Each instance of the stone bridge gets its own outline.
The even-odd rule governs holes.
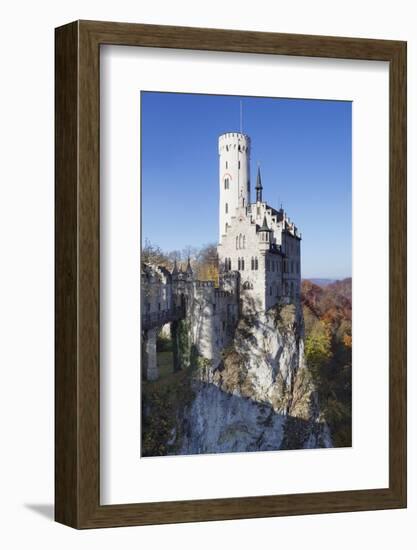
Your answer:
[[[178,353],[178,341],[177,334],[179,321],[185,319],[186,315],[186,309],[185,304],[177,306],[173,306],[168,309],[149,313],[143,313],[141,317],[142,325],[142,345],[143,353],[142,357],[143,365],[143,374],[147,380],[157,380],[159,377],[159,370],[157,362],[157,357],[156,346],[159,329],[166,324],[170,324],[173,346],[174,370],[179,370]]]
[[[150,330],[164,325],[171,322],[178,321],[185,318],[185,308],[184,304],[179,306],[174,306],[169,309],[164,310],[150,313],[142,313],[142,330]]]

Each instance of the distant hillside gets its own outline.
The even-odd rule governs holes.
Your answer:
[[[324,287],[336,281],[336,279],[320,278],[312,278],[308,279],[303,279],[309,281],[316,285],[323,287]]]
[[[306,307],[317,317],[321,319],[333,322],[333,321],[345,319],[351,321],[352,297],[351,299],[352,287],[352,279],[348,278],[340,281],[336,281],[325,286],[320,286],[308,280],[303,280],[301,286],[302,304]]]

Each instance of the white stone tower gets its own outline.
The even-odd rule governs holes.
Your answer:
[[[244,134],[236,132],[222,134],[219,138],[219,178],[220,192],[219,215],[219,242],[226,233],[231,224],[231,218],[235,215],[236,207],[245,207],[250,204],[250,137]]]

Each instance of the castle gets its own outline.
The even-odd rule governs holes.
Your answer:
[[[231,342],[240,315],[264,312],[275,305],[292,302],[298,304],[300,299],[300,249],[301,235],[282,208],[276,210],[263,201],[263,188],[259,166],[255,188],[256,200],[251,203],[250,160],[250,137],[242,133],[225,133],[219,137],[219,183],[220,187],[218,260],[219,264],[219,283],[217,287],[212,281],[196,281],[189,259],[185,271],[175,263],[172,273],[160,266],[142,265],[141,278],[141,309],[143,374],[146,378],[152,380],[157,379],[159,375],[156,357],[156,337],[161,327],[169,324],[174,347],[174,370],[185,366],[179,351],[180,328],[185,329],[189,345],[201,356],[214,363],[219,361],[222,350]]]
[[[277,210],[268,205],[263,199],[263,189],[259,166],[256,184],[256,200],[251,203],[250,162],[250,152],[251,142],[249,136],[239,133],[226,133],[219,137],[219,169],[220,191],[219,214],[219,236],[218,255],[221,268],[225,271],[238,271],[240,275],[243,306],[260,311],[266,310],[283,300],[299,300],[301,279],[300,272],[300,248],[301,236],[295,224],[291,222],[282,208]]]

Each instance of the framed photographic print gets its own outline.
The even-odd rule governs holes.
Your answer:
[[[56,521],[78,528],[89,528],[396,508],[406,507],[406,46],[405,42],[83,21],[56,28]]]

